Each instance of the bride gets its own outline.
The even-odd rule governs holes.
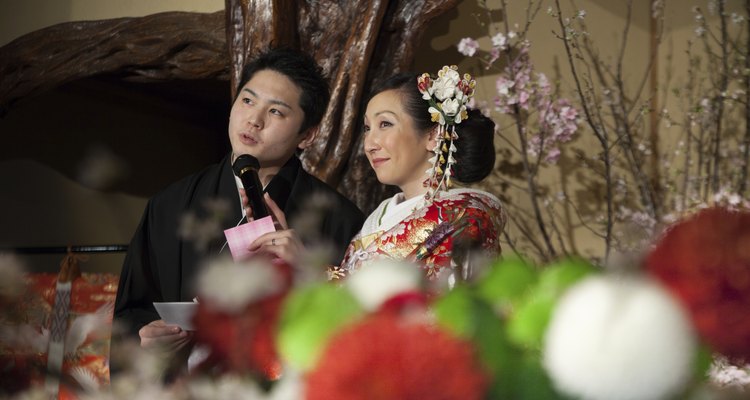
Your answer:
[[[466,188],[450,188],[454,182],[465,184],[481,181],[494,169],[494,122],[476,110],[467,110],[465,105],[474,90],[474,81],[468,76],[461,77],[454,68],[444,67],[435,80],[425,74],[419,77],[409,74],[398,75],[391,78],[375,91],[368,104],[364,120],[364,151],[381,183],[398,186],[401,192],[382,202],[368,218],[349,246],[337,274],[347,274],[376,259],[387,258],[412,261],[423,268],[427,277],[433,279],[445,268],[455,267],[455,245],[460,244],[481,249],[491,257],[500,254],[499,238],[505,222],[504,211],[498,199],[490,193]]]
[[[495,123],[476,110],[465,108],[473,93],[475,82],[469,75],[459,76],[456,66],[442,68],[435,79],[426,74],[419,76],[404,74],[393,76],[375,90],[368,103],[364,119],[364,148],[366,155],[380,182],[398,187],[401,192],[383,202],[369,215],[362,228],[349,245],[341,265],[328,270],[331,278],[339,278],[354,272],[366,263],[385,258],[410,261],[424,270],[427,278],[435,280],[442,271],[451,272],[461,263],[458,249],[472,249],[492,257],[500,254],[499,236],[504,226],[506,217],[500,201],[490,193],[459,186],[481,181],[493,170],[495,161],[494,138]],[[299,240],[290,229],[263,235],[252,245],[251,250],[262,249],[292,262],[301,247]],[[278,214],[278,208],[268,204],[274,214]]]

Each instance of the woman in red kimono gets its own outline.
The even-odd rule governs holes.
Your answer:
[[[436,279],[443,270],[450,275],[458,264],[464,266],[465,252],[456,250],[466,249],[492,257],[500,254],[499,237],[507,219],[500,201],[490,193],[460,186],[481,181],[493,170],[495,161],[494,138],[495,123],[477,110],[467,109],[468,100],[473,94],[475,82],[469,75],[460,76],[455,66],[445,66],[434,80],[427,73],[420,76],[404,74],[391,77],[371,96],[364,118],[364,151],[380,182],[399,187],[401,192],[382,202],[368,218],[349,246],[341,265],[329,268],[329,277],[336,279],[354,272],[366,263],[383,258],[411,261],[423,268],[428,279]],[[284,229],[260,236],[249,249],[268,252],[285,259],[296,260],[303,246],[293,230]],[[280,221],[285,221],[283,213],[270,201],[269,208]],[[462,275],[453,278],[466,278],[467,270],[462,268]]]
[[[452,274],[463,256],[456,251],[459,247],[482,251],[490,257],[499,255],[501,250],[499,240],[506,218],[501,202],[491,193],[460,187],[483,180],[494,169],[495,153],[493,144],[495,123],[476,110],[467,109],[466,104],[473,94],[475,82],[469,75],[459,76],[456,67],[445,66],[434,80],[429,76],[399,75],[387,80],[371,97],[364,117],[365,153],[380,183],[398,186],[401,192],[382,202],[368,218],[349,246],[341,266],[330,271],[335,279],[352,273],[366,263],[380,259],[392,259],[412,261],[422,268],[429,279],[435,279],[443,272]]]

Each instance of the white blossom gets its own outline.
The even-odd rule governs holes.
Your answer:
[[[711,382],[721,387],[739,387],[741,388],[750,386],[750,363],[741,368],[735,365],[732,365],[728,360],[720,356],[715,357],[711,366],[707,374]]]
[[[198,295],[201,302],[205,301],[214,307],[230,313],[241,311],[248,304],[279,292],[282,287],[282,278],[276,268],[267,261],[251,260],[246,262],[236,263],[227,258],[219,258],[210,263],[203,269],[198,277]]]
[[[611,276],[595,276],[584,280],[570,289],[558,303],[545,337],[543,363],[555,385],[560,391],[576,398],[617,400],[622,399],[661,399],[676,395],[691,378],[696,341],[692,326],[684,310],[661,286],[645,278],[627,278],[617,279]]]
[[[500,32],[491,37],[492,46],[500,49],[505,49],[507,45],[507,37],[501,32]]]
[[[479,47],[478,42],[472,38],[467,37],[460,40],[457,46],[458,52],[465,56],[472,57],[476,52]]]
[[[382,260],[366,264],[355,273],[351,274],[346,281],[346,286],[359,301],[366,310],[372,311],[377,309],[387,300],[398,294],[419,289],[421,281],[420,271],[410,264],[393,260]]]
[[[442,109],[446,116],[452,116],[456,115],[459,110],[460,102],[456,99],[446,99],[442,104]]]
[[[445,78],[446,77],[441,77],[434,81],[433,86],[435,96],[438,100],[442,101],[448,98],[452,98],[455,94],[456,86],[457,81],[454,82],[453,80]]]

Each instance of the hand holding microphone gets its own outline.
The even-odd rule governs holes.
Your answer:
[[[234,172],[240,179],[244,187],[246,196],[248,200],[248,205],[252,208],[253,218],[258,219],[268,216],[270,213],[263,199],[263,190],[258,175],[258,171],[260,167],[259,162],[253,155],[244,154],[237,157],[232,166]]]
[[[277,231],[263,234],[254,241],[248,249],[252,252],[261,250],[274,255],[292,264],[296,264],[304,246],[295,231],[288,228],[287,222],[283,212],[267,194],[263,195],[262,186],[258,177],[259,164],[258,159],[250,155],[244,154],[237,157],[232,166],[234,172],[240,179],[245,189],[245,196],[252,211],[252,219],[258,220],[272,214]]]

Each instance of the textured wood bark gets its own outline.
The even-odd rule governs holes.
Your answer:
[[[225,0],[226,34],[230,58],[230,73],[232,93],[232,99],[235,96],[243,67],[251,56],[264,48],[284,46],[298,48],[296,1],[286,0]]]
[[[45,91],[70,81],[104,73],[114,73],[126,79],[143,81],[210,78],[228,79],[229,67],[224,24],[224,11],[208,14],[177,12],[160,13],[139,18],[122,18],[107,20],[63,23],[27,34],[0,48],[0,116],[4,114],[19,99]]]
[[[428,23],[436,17],[457,5],[458,0],[392,0],[389,5],[380,25],[376,30],[377,36],[373,53],[363,62],[367,69],[367,78],[359,85],[349,84],[349,93],[356,92],[357,103],[353,108],[341,113],[343,119],[350,120],[349,124],[341,122],[338,127],[340,136],[347,136],[350,145],[337,165],[329,165],[320,174],[313,163],[310,168],[330,183],[338,186],[342,192],[354,201],[367,213],[375,208],[383,198],[395,193],[395,189],[379,184],[364,154],[362,130],[362,115],[366,107],[366,99],[361,99],[374,86],[396,73],[407,71],[415,57],[415,50]],[[319,141],[318,154],[325,154],[332,144]],[[333,100],[328,114],[336,114],[335,104]],[[321,165],[326,158],[319,157],[317,162]],[[334,144],[345,143],[340,138]],[[337,87],[347,82],[336,82]],[[347,86],[341,86],[346,90]],[[309,149],[306,153],[312,153]]]

